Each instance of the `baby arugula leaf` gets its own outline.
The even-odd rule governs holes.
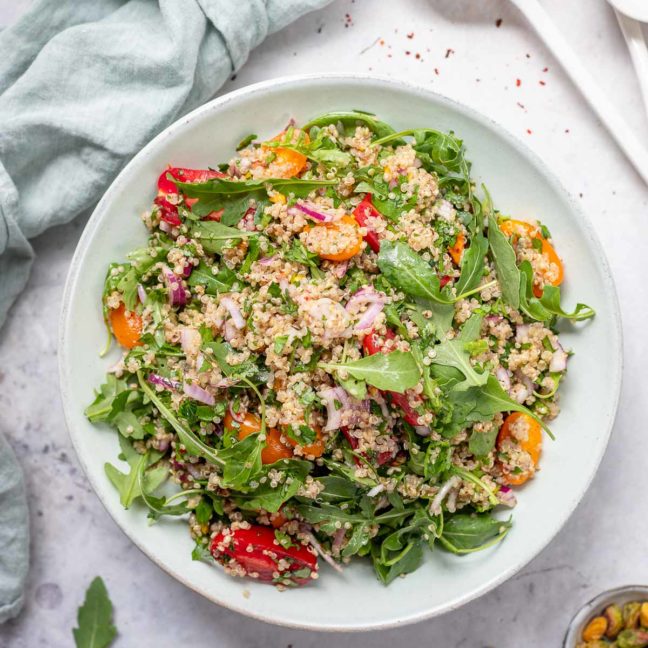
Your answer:
[[[221,482],[222,487],[243,491],[248,490],[250,481],[258,476],[262,468],[261,454],[266,442],[261,440],[261,434],[251,434],[227,448],[219,451],[219,457],[224,464]]]
[[[444,548],[455,554],[466,554],[485,549],[498,543],[505,537],[512,525],[510,521],[500,521],[487,514],[469,514],[459,513],[451,516],[445,521],[442,533],[439,539]]]
[[[78,627],[74,628],[73,632],[76,648],[107,648],[113,641],[118,632],[112,622],[113,607],[103,580],[98,575],[91,583],[87,590],[84,602],[78,610],[77,621]]]
[[[451,302],[441,292],[439,277],[429,264],[408,245],[402,241],[395,242],[384,240],[381,244],[377,262],[381,272],[390,284],[410,297],[424,299],[446,304]]]
[[[489,244],[487,239],[481,233],[474,237],[470,245],[464,252],[461,264],[461,271],[460,276],[455,286],[457,294],[469,292],[478,287],[484,275],[485,261],[484,259],[488,251]]]
[[[444,340],[439,344],[434,347],[436,354],[432,362],[433,365],[440,365],[457,369],[463,374],[464,380],[459,382],[454,385],[453,390],[460,391],[473,387],[480,387],[487,383],[489,374],[486,372],[477,372],[470,362],[470,355],[466,352],[464,347],[467,340],[460,337],[457,338]]]
[[[328,371],[336,371],[343,370],[357,380],[363,381],[382,390],[403,393],[417,384],[420,378],[420,372],[416,362],[411,352],[394,351],[386,354],[380,353],[365,357],[358,360],[341,363],[319,363],[318,366]]]
[[[194,268],[190,276],[187,281],[188,285],[192,287],[199,285],[205,286],[205,294],[212,295],[233,291],[237,282],[237,278],[235,273],[224,265],[214,274],[212,271],[213,267],[208,265],[202,259],[200,264]]]
[[[243,231],[237,228],[229,227],[217,221],[200,221],[193,224],[191,227],[190,235],[198,240],[205,251],[213,254],[222,252],[226,247],[230,247],[231,242],[257,235],[253,232]]]
[[[374,115],[369,113],[357,111],[337,111],[327,113],[311,120],[303,126],[303,131],[308,131],[313,127],[321,128],[332,124],[336,126],[339,122],[345,126],[354,128],[358,125],[363,125],[367,127],[380,138],[390,136],[395,133],[394,129],[386,123],[376,119]],[[399,139],[398,144],[403,144],[403,141]]]
[[[492,213],[488,215],[488,241],[496,272],[504,301],[517,310],[520,306],[520,290],[521,274],[516,264],[516,256],[513,248],[504,233],[500,230],[496,220]]]

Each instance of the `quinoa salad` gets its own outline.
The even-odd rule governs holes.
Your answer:
[[[385,584],[420,567],[428,547],[464,555],[501,543],[511,528],[517,489],[538,475],[543,438],[552,437],[549,424],[558,414],[558,390],[566,375],[571,351],[561,346],[556,327],[560,319],[586,320],[595,314],[588,305],[562,306],[560,285],[568,275],[548,229],[531,214],[508,216],[496,211],[486,188],[474,185],[462,141],[453,134],[423,127],[399,133],[373,115],[359,111],[327,113],[304,124],[291,123],[274,138],[245,137],[230,160],[207,169],[162,168],[152,208],[142,216],[149,243],[108,268],[101,304],[109,334],[124,350],[85,412],[92,423],[107,423],[117,431],[121,454],[104,468],[124,507],[147,513],[152,523],[167,515],[188,522],[196,559],[223,566],[228,574],[270,582],[282,589],[312,582],[324,562],[339,572],[355,558],[371,561],[378,579]]]

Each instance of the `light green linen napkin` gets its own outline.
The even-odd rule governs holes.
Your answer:
[[[209,99],[246,60],[251,49],[263,39],[305,13],[328,4],[327,0],[41,0],[17,23],[0,33],[0,328],[12,303],[25,288],[34,254],[28,240],[54,225],[65,223],[95,203],[124,164],[156,134],[181,115]],[[0,622],[18,613],[28,560],[27,515],[23,496],[9,497],[2,488],[22,489],[19,468],[5,443],[0,438],[0,527],[8,525],[0,540]]]

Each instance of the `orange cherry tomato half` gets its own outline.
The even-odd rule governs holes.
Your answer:
[[[323,223],[315,226],[315,228],[326,228],[340,233],[340,224],[350,225],[352,234],[348,246],[336,253],[319,253],[320,258],[336,262],[340,262],[348,260],[362,251],[363,238],[361,234],[357,221],[352,216],[346,215],[337,221],[332,223]]]
[[[502,468],[505,481],[510,485],[520,485],[526,482],[534,473],[540,458],[542,447],[542,429],[540,425],[536,420],[524,413],[520,412],[514,412],[506,417],[499,431],[497,439],[497,446],[500,450],[505,440],[509,439],[515,443],[530,456],[532,462],[532,466],[529,470],[518,473],[507,471],[506,466],[502,463]],[[527,428],[527,435],[526,439],[519,440],[513,434],[512,429],[513,425],[523,420],[526,424]]]
[[[318,426],[314,426],[313,428],[316,434],[316,440],[311,444],[301,446],[304,454],[308,456],[320,457],[324,452],[325,447],[321,428]],[[290,445],[294,447],[301,445],[298,441],[293,440],[289,435],[285,434],[284,435]]]
[[[282,459],[287,459],[293,456],[292,450],[281,441],[281,434],[276,428],[266,429],[266,442],[261,454],[262,464],[269,464],[274,463]],[[242,440],[251,434],[260,432],[261,428],[261,419],[257,415],[250,413],[246,413],[242,421],[237,422],[228,410],[224,420],[224,426],[226,430],[237,432],[238,439]]]
[[[120,345],[126,348],[131,349],[138,345],[140,341],[142,329],[142,321],[140,316],[136,313],[132,311],[127,311],[123,302],[118,308],[110,309],[109,316],[110,325],[114,335]]]
[[[557,269],[557,275],[550,283],[555,286],[561,285],[564,279],[564,266],[553,245],[546,239],[542,235],[541,231],[536,225],[523,221],[511,219],[499,221],[499,229],[507,236],[517,238],[524,236],[540,240],[542,244],[541,252]],[[542,288],[539,286],[534,286],[534,295],[538,298],[542,296]]]
[[[291,149],[279,147],[275,148],[265,147],[267,153],[274,153],[276,157],[272,161],[269,166],[273,171],[273,176],[281,178],[291,178],[299,175],[306,167],[308,160],[306,156],[298,152]],[[308,135],[298,129],[294,129],[293,138],[293,142],[300,141],[305,144],[311,143]],[[285,138],[286,131],[283,131],[272,139],[272,141],[280,141]]]
[[[453,260],[456,265],[460,265],[462,259],[466,241],[465,235],[461,233],[457,235],[454,245],[448,248],[448,251]]]

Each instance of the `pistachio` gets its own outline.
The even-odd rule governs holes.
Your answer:
[[[592,642],[601,639],[607,630],[608,623],[606,618],[602,616],[596,616],[587,625],[583,631],[582,638],[585,642]]]
[[[628,602],[623,607],[623,611],[624,625],[626,629],[636,629],[639,624],[640,611],[641,607],[641,603],[637,602]]]
[[[616,604],[612,604],[607,607],[603,613],[608,623],[607,629],[605,634],[608,638],[613,639],[617,636],[624,627],[624,623],[623,614],[620,606]]]
[[[625,629],[617,636],[616,644],[618,648],[644,648],[648,647],[648,632],[642,630],[632,629]]]

